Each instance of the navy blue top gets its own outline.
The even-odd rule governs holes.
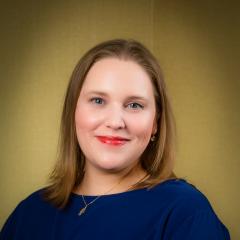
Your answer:
[[[184,180],[168,180],[160,184],[149,190],[145,188],[116,194],[104,195],[91,204],[83,215],[79,216],[78,213],[84,204],[81,196],[73,193],[71,195],[68,207],[63,210],[59,210],[43,200],[40,194],[42,190],[33,193],[19,204],[7,220],[0,235],[0,240],[51,240],[55,239],[60,240],[90,240],[94,239],[107,240],[192,240],[229,240],[230,238],[228,230],[221,222],[214,212],[209,202],[203,194],[193,186]],[[97,196],[85,196],[87,204]]]

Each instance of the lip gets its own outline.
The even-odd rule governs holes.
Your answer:
[[[115,146],[119,146],[123,145],[127,142],[131,140],[129,139],[118,136],[97,136],[97,139],[102,143]]]

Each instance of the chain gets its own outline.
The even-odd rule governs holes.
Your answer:
[[[81,195],[84,203],[85,205],[80,211],[78,215],[80,216],[81,215],[86,211],[87,207],[93,203],[98,199],[104,195],[110,192],[117,186],[121,183],[124,178],[121,178],[123,179],[119,179],[121,180],[109,190],[101,195],[98,196],[93,200],[89,203],[86,203],[86,202],[83,195]]]
[[[130,175],[133,170],[132,168],[131,170],[124,175],[116,185],[115,185],[109,190],[101,195],[98,196],[90,202],[88,203],[86,203],[86,202],[83,195],[81,195],[84,203],[86,205],[79,211],[78,215],[81,216],[86,211],[87,207],[93,203],[98,199],[106,194],[110,192],[117,186],[121,183],[123,179],[129,175]],[[139,179],[141,180],[137,182],[141,182],[146,176],[145,176],[141,179]],[[134,183],[133,185],[131,185],[128,189],[128,190],[132,188],[131,187],[135,185]]]

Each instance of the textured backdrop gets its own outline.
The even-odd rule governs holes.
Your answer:
[[[66,87],[72,70],[78,60],[86,50],[101,41],[114,38],[133,38],[142,42],[153,51],[162,66],[171,98],[178,128],[178,147],[176,167],[176,173],[196,185],[209,199],[217,213],[229,229],[233,240],[240,239],[239,174],[240,170],[239,155],[240,116],[239,111],[240,92],[239,69],[240,50],[239,17],[239,6],[232,1],[186,1],[128,0],[34,1],[1,1],[0,23],[1,27],[0,47],[1,51],[0,106],[0,194],[0,226],[19,201],[35,190],[45,185],[48,174],[55,160],[61,110]]]

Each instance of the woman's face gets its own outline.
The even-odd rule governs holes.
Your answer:
[[[150,78],[140,65],[130,60],[120,60],[116,58],[105,58],[95,63],[89,71],[83,84],[77,104],[75,115],[76,131],[78,140],[80,147],[86,158],[86,169],[96,168],[105,172],[117,172],[127,168],[132,167],[139,162],[139,158],[149,143],[152,134],[156,132],[155,114],[156,112],[153,88]]]

